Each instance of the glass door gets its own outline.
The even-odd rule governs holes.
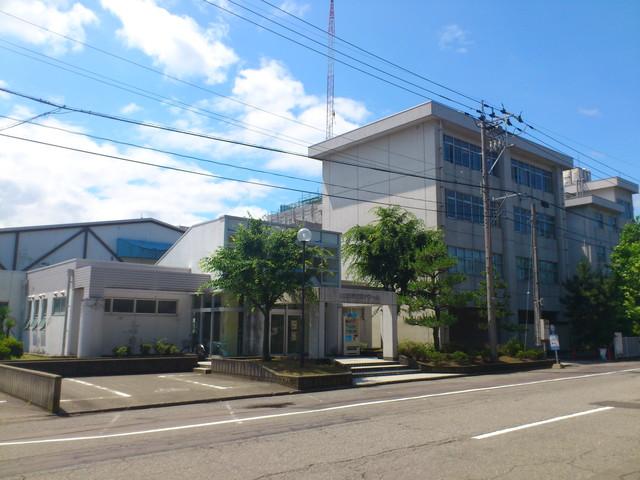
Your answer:
[[[270,346],[270,354],[285,354],[285,314],[279,312],[277,313],[271,313],[270,326],[271,339]]]
[[[299,352],[299,343],[301,332],[300,330],[301,326],[301,315],[298,313],[291,313],[287,312],[287,354],[294,354]]]

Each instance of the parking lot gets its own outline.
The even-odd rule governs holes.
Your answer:
[[[289,388],[278,384],[255,381],[238,377],[212,374],[204,375],[193,373],[176,373],[172,374],[157,374],[64,378],[62,384],[60,408],[65,412],[71,414],[123,408],[139,408],[147,406],[157,406],[228,399],[243,397],[286,394],[294,391]]]

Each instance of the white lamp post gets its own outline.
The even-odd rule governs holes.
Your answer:
[[[305,339],[305,297],[306,275],[306,245],[312,238],[312,232],[307,228],[301,228],[297,233],[297,240],[302,243],[303,248],[302,265],[302,313],[300,333],[300,344],[299,348],[300,356],[300,368],[304,367]]]

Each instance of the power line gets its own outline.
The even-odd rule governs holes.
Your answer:
[[[379,195],[385,193],[379,191],[367,190],[360,187],[355,188],[344,185],[336,184],[275,172],[238,165],[204,158],[149,146],[146,146],[102,136],[93,135],[88,133],[39,123],[32,121],[32,119],[21,120],[14,117],[4,115],[0,115],[0,118],[5,118],[19,122],[20,124],[27,123],[44,128],[50,129],[97,140],[105,141],[134,148],[155,152],[211,164],[247,171],[305,182],[346,189],[346,191],[352,190]],[[399,195],[389,195],[392,197],[423,202],[441,204],[439,202],[422,198]],[[42,114],[33,118],[44,115]],[[4,130],[0,128],[0,132]]]

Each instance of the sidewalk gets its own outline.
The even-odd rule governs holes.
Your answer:
[[[215,374],[203,375],[191,373],[178,373],[174,374],[157,374],[68,378],[63,379],[60,405],[62,413],[73,414],[129,409],[156,407],[256,397],[291,394],[296,390],[277,384],[255,381],[246,378]]]

